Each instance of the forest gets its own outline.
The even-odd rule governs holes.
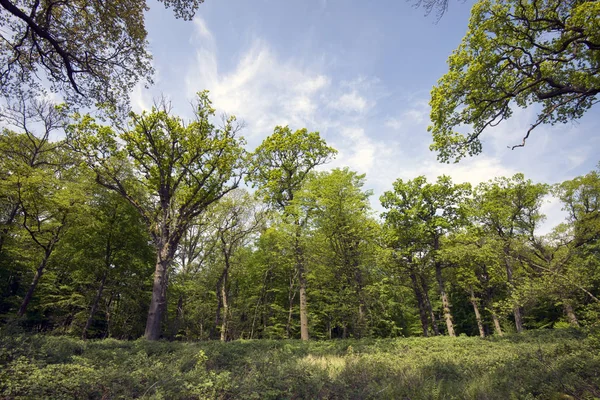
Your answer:
[[[51,140],[53,130],[62,127],[61,115],[50,102],[16,103],[7,115],[21,129],[2,133],[2,194],[5,223],[2,232],[2,316],[5,323],[18,322],[24,329],[37,332],[56,331],[83,338],[167,338],[172,340],[313,338],[317,339],[449,335],[487,336],[555,326],[596,325],[600,310],[600,268],[598,255],[600,232],[600,176],[598,170],[555,185],[530,181],[522,174],[495,178],[474,187],[442,175],[432,183],[422,176],[393,182],[379,200],[385,212],[378,216],[370,207],[370,191],[364,188],[365,176],[346,168],[318,169],[337,153],[315,132],[279,127],[253,152],[247,152],[231,117],[221,129],[210,122],[213,111],[206,93],[199,94],[196,121],[186,122],[162,109],[131,115],[126,130],[118,133],[88,115],[76,117],[67,127],[66,140]],[[552,196],[559,199],[569,217],[543,236],[538,230],[544,219],[540,208]]]
[[[522,173],[491,177],[478,184],[454,181],[452,176],[396,178],[377,199],[364,174],[349,167],[329,167],[339,153],[319,132],[301,126],[277,125],[252,149],[244,138],[245,122],[214,107],[209,90],[199,91],[193,101],[191,119],[163,97],[145,111],[132,111],[128,96],[134,85],[153,74],[143,23],[144,1],[88,2],[37,2],[0,0],[2,31],[0,84],[4,98],[0,114],[0,398],[12,398],[547,398],[600,398],[600,167],[562,182],[537,182]],[[444,163],[480,154],[485,130],[511,117],[513,107],[536,107],[536,118],[523,131],[522,152],[536,149],[525,144],[541,125],[575,121],[596,103],[600,87],[600,3],[593,1],[479,1],[472,8],[469,32],[448,61],[449,71],[431,91],[431,148]],[[179,18],[192,19],[203,1],[161,1]],[[559,203],[566,219],[550,227],[542,209],[551,202]],[[427,1],[416,5],[443,18],[448,1]],[[46,93],[60,93],[60,101]]]

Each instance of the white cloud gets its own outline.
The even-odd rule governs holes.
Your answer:
[[[427,131],[429,109],[426,93],[390,95],[377,78],[364,76],[340,82],[332,78],[320,64],[306,64],[300,54],[285,60],[260,38],[255,38],[232,60],[221,60],[215,38],[204,21],[197,18],[195,25],[197,32],[192,40],[196,54],[186,76],[186,96],[190,99],[197,90],[208,88],[216,110],[234,114],[246,123],[246,130],[242,133],[248,138],[251,149],[272,132],[276,125],[289,125],[293,129],[305,127],[312,131],[318,130],[331,146],[339,151],[338,158],[320,169],[349,166],[352,170],[367,174],[367,189],[374,189],[373,207],[380,212],[378,198],[398,178],[408,180],[424,174],[431,182],[441,175],[450,175],[455,183],[468,182],[474,185],[501,176],[511,176],[517,172],[524,172],[527,177],[539,182],[552,182],[575,176],[574,169],[580,168],[593,153],[593,147],[582,145],[578,151],[564,144],[578,138],[574,129],[539,127],[525,149],[510,151],[506,146],[519,142],[535,113],[531,110],[515,110],[513,117],[496,128],[486,131],[483,136],[484,153],[476,157],[463,159],[459,164],[439,164],[435,154],[428,150],[432,138]],[[545,233],[564,218],[556,201],[543,205],[548,218],[541,230]],[[382,107],[392,107],[401,111],[386,113],[381,111]]]
[[[342,112],[349,113],[361,113],[368,109],[368,103],[366,99],[359,95],[356,91],[351,91],[353,92],[346,93],[342,95],[338,98],[329,103],[329,107]]]
[[[218,110],[233,114],[246,123],[247,128],[244,135],[252,140],[261,138],[271,133],[276,125],[289,125],[294,129],[306,126],[314,126],[321,93],[330,85],[330,78],[315,69],[301,66],[293,60],[281,60],[263,40],[255,39],[247,50],[243,52],[236,65],[231,71],[220,72],[216,49],[202,41],[196,44],[196,59],[186,78],[187,97],[191,97],[199,88],[208,88],[214,105]],[[196,26],[204,37],[213,38],[205,23],[198,19]]]

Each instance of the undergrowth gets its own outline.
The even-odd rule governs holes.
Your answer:
[[[600,398],[600,334],[570,329],[528,331],[523,334],[483,339],[468,337],[457,337],[344,340],[315,342],[257,340],[253,341],[183,343],[179,342],[118,341],[110,339],[86,342],[68,337],[14,334],[0,336],[0,399],[126,399],[130,398],[165,399],[593,399]]]

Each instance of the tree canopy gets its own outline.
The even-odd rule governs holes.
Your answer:
[[[513,148],[524,146],[532,130],[542,124],[564,123],[579,118],[597,102],[600,91],[600,3],[596,1],[568,0],[533,1],[529,0],[480,0],[473,7],[468,31],[461,43],[448,60],[449,70],[432,90],[430,103],[432,124],[429,129],[433,136],[432,150],[437,151],[440,161],[460,160],[466,155],[475,155],[482,151],[481,135],[486,130],[511,117],[515,106],[524,108],[536,105],[537,117],[523,133],[523,142],[506,144]]]
[[[140,81],[151,83],[152,68],[143,13],[149,9],[145,0],[94,1],[90,0],[65,1],[59,0],[0,0],[0,23],[3,28],[0,34],[0,89],[4,94],[13,95],[24,90],[41,89],[43,77],[48,80],[51,92],[60,92],[67,101],[89,105],[102,104],[126,104],[130,91]],[[202,0],[161,0],[166,7],[172,7],[177,17],[191,19]]]

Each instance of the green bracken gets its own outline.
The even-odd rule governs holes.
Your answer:
[[[442,337],[321,341],[267,340],[220,342],[164,342],[103,340],[86,342],[66,337],[34,335],[3,335],[0,339],[0,397],[5,399],[32,398],[70,399],[75,398],[107,399],[130,398],[165,399],[592,399],[600,397],[600,332],[568,329],[530,331],[523,334],[483,339],[462,336],[457,338]]]

